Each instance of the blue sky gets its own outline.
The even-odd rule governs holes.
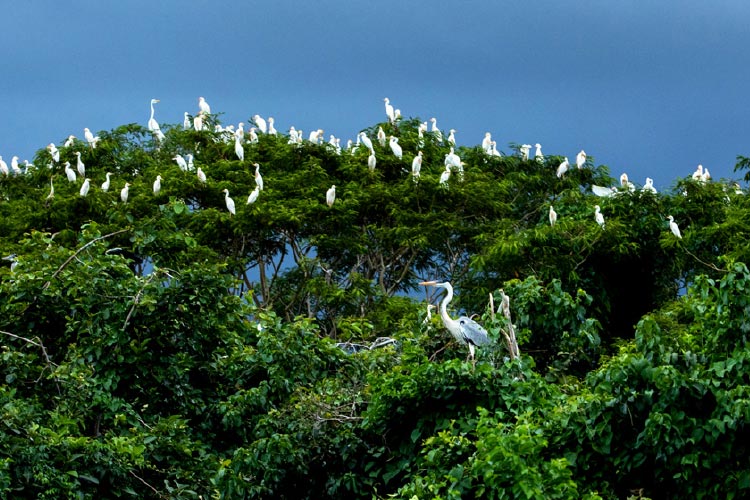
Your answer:
[[[29,0],[24,2],[4,2],[0,9],[2,47],[0,153],[7,161],[14,155],[29,159],[49,142],[62,143],[70,133],[82,138],[84,126],[99,132],[130,122],[147,123],[150,98],[158,98],[156,117],[160,123],[181,123],[184,111],[197,112],[197,96],[204,96],[226,124],[247,121],[251,115],[275,116],[277,130],[321,128],[345,141],[362,129],[385,119],[383,100],[386,95],[405,117],[435,118],[443,130],[454,128],[460,145],[477,145],[489,130],[503,152],[509,143],[542,143],[544,153],[573,157],[582,148],[599,164],[609,165],[613,178],[624,172],[641,185],[647,175],[662,189],[692,172],[699,163],[709,168],[714,178],[741,176],[732,172],[736,155],[750,155],[750,86],[750,2],[739,0],[625,1],[406,1],[350,2],[335,0],[312,2],[273,1],[219,2],[175,0],[122,2]]]

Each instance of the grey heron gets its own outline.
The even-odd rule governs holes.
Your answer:
[[[470,358],[474,361],[475,357],[475,347],[478,346],[489,344],[490,340],[487,332],[484,328],[471,318],[466,316],[462,316],[455,320],[448,315],[447,306],[453,298],[453,288],[450,282],[425,281],[419,283],[420,285],[438,287],[446,289],[447,293],[441,302],[439,308],[439,312],[444,325],[447,329],[459,343],[468,345]]]

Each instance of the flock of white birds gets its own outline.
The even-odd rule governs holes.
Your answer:
[[[254,125],[246,132],[242,121],[237,127],[216,125],[215,130],[234,140],[235,154],[241,162],[245,160],[245,143],[258,143],[259,134],[277,135],[273,116],[266,119],[256,114],[252,118]],[[455,129],[450,129],[447,139],[450,149],[444,160],[445,169],[439,179],[439,184],[445,189],[454,170],[463,181],[464,164],[455,151],[456,144]],[[91,179],[87,177],[80,151],[75,151],[76,160],[75,171],[69,161],[64,162],[64,171],[69,182],[76,182],[79,177],[84,179],[79,191],[81,197],[87,196],[91,188]],[[207,116],[211,116],[211,108],[203,96],[198,98],[199,111],[191,118],[188,112],[184,112],[183,129],[205,130]],[[375,170],[377,162],[372,139],[364,132],[359,132],[355,142],[349,140],[346,147],[353,155],[361,145],[370,151],[367,162],[369,170]],[[613,187],[592,186],[592,192],[601,197],[615,196],[625,191],[635,191],[635,186],[624,172],[620,177],[620,189]],[[383,150],[387,146],[396,158],[403,160],[403,150],[396,136],[387,137],[381,125],[378,129],[376,139]],[[195,168],[192,154],[178,155],[172,158],[183,171],[195,172],[199,181],[204,184],[208,182],[205,172],[199,167]],[[10,168],[0,155],[0,172],[4,175],[20,175],[34,166],[25,159],[22,167],[17,156],[12,156]],[[429,132],[438,142],[443,143],[443,135],[437,124],[436,118],[431,118],[429,130],[427,121],[418,126],[418,146],[423,147],[425,134]],[[157,141],[162,141],[165,137],[156,118],[154,105],[161,101],[151,98],[148,129]],[[254,204],[263,188],[263,181],[258,163],[254,163],[256,188],[247,197],[247,204]],[[483,151],[490,156],[502,156],[490,132],[486,132],[481,144]],[[415,182],[419,181],[424,152],[418,150],[411,161],[411,174]],[[400,109],[394,109],[388,97],[384,98],[386,116],[392,125],[402,117]],[[303,142],[303,131],[291,126],[288,133],[288,144],[299,144]],[[705,183],[711,179],[708,169],[699,164],[692,178]],[[100,138],[84,127],[84,138],[91,149],[96,148]],[[310,131],[307,141],[317,144],[324,144],[323,129]],[[557,166],[556,177],[563,178],[571,167],[568,158],[564,157],[563,161]],[[60,151],[54,143],[50,143],[46,148],[55,164],[60,162]],[[227,189],[224,189],[226,208],[232,215],[236,215],[236,206]],[[586,167],[587,159],[586,151],[582,150],[576,155],[575,167],[579,169]],[[335,203],[336,189],[333,184],[325,193],[325,202],[330,207]],[[342,151],[340,140],[331,134],[327,144],[339,155]],[[603,229],[606,222],[598,204],[594,206],[594,220]],[[523,143],[518,149],[523,160],[528,161],[532,145]],[[681,231],[670,214],[667,218],[672,233],[681,239]],[[534,159],[543,164],[545,159],[541,146],[538,142],[535,146]],[[130,183],[126,182],[120,191],[120,198],[123,203],[128,201]],[[647,178],[642,190],[656,194],[652,178]],[[101,190],[105,192],[110,189],[112,173],[106,172],[106,179],[101,185]],[[559,217],[551,205],[549,211],[549,222],[553,227]],[[153,194],[158,194],[161,188],[162,176],[158,175],[153,184]],[[69,148],[75,144],[76,136],[70,135],[62,147]],[[50,192],[47,199],[54,197],[54,186],[50,180]]]

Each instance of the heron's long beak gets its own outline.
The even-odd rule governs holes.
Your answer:
[[[420,282],[419,285],[428,286],[434,286],[438,283],[435,281],[423,281],[425,282]]]

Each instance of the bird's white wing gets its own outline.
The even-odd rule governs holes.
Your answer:
[[[609,188],[601,186],[596,185],[592,185],[592,190],[595,195],[602,197],[609,197],[613,195],[613,191]]]

